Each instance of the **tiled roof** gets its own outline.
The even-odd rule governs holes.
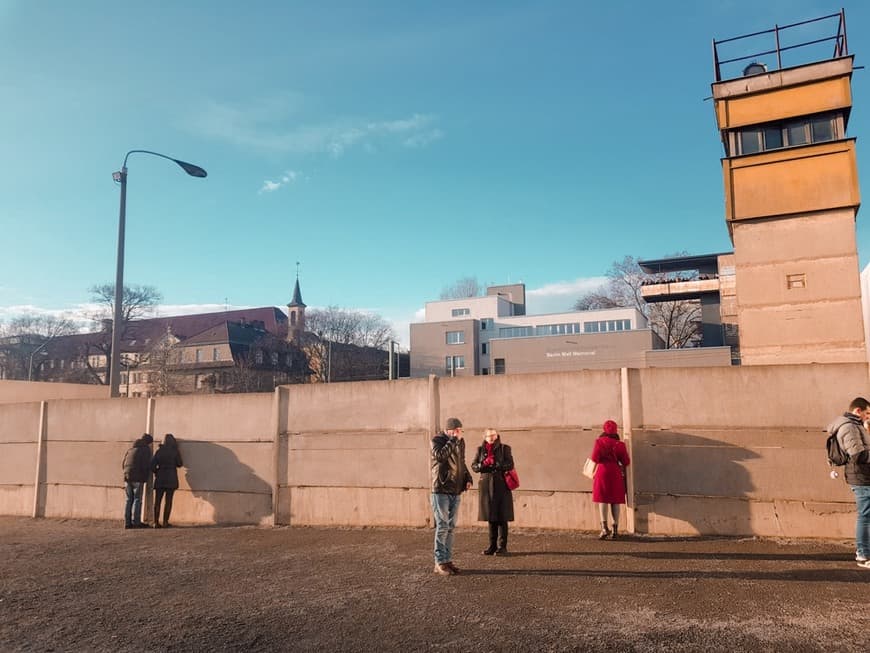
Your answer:
[[[205,333],[216,328],[224,330],[222,334],[215,333],[213,337],[219,339],[222,335],[224,341],[233,334],[226,331],[227,322],[237,322],[243,325],[259,322],[266,331],[282,338],[287,334],[287,318],[283,311],[275,307],[261,307],[257,308],[188,315],[152,318],[131,321],[128,326],[121,347],[124,352],[146,352],[168,332],[185,342],[192,337],[206,338]],[[110,335],[105,332],[94,332],[60,337],[54,340],[46,349],[53,356],[62,357],[86,350],[89,344],[108,341]]]

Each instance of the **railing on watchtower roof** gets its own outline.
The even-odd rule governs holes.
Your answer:
[[[849,55],[846,31],[845,11],[842,9],[837,13],[799,22],[745,35],[719,40],[712,41],[715,79],[717,83],[723,80],[723,66],[747,61],[751,62],[736,74],[725,74],[725,80],[753,74],[765,72],[769,69],[778,70],[785,68],[824,60],[829,58],[833,59]],[[774,48],[748,54],[743,53],[750,48],[766,46],[752,45],[761,42],[769,43],[772,37]],[[830,43],[834,45],[832,57],[821,54],[822,44]],[[775,55],[775,67],[759,59]],[[819,36],[833,32],[833,25],[835,18],[837,22],[836,35]],[[720,58],[723,49],[729,58]],[[784,66],[783,59],[784,52],[788,60]],[[811,40],[797,41],[807,37]],[[727,44],[725,48],[720,47]]]

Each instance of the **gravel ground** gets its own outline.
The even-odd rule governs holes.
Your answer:
[[[218,527],[182,527],[165,530],[127,530],[108,522],[0,517],[0,651],[564,651],[870,651],[870,571],[857,568],[849,543],[717,538],[630,538],[605,542],[588,533],[527,531],[511,533],[509,558],[484,557],[484,531],[459,525],[454,562],[464,569],[462,575],[447,578],[433,574],[431,530]]]

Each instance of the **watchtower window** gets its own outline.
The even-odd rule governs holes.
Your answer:
[[[749,127],[737,131],[736,143],[739,148],[738,154],[745,155],[766,151],[834,140],[837,138],[838,130],[841,120],[838,115],[827,115]]]

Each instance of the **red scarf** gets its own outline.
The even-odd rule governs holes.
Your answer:
[[[495,443],[485,442],[484,443],[487,455],[483,461],[483,466],[493,466],[495,461],[494,462],[494,458],[493,451]]]

